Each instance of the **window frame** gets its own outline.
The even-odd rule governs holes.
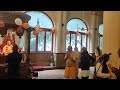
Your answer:
[[[88,42],[88,37],[85,35],[85,32],[81,32],[79,31],[79,33],[81,38],[81,49],[84,46],[82,45],[82,35],[85,35],[86,38],[86,48],[87,48],[87,45],[88,45],[87,42]],[[71,45],[71,34],[75,34],[75,47],[77,47],[77,36],[76,36],[76,31],[70,31],[68,30],[70,32],[69,34],[70,34],[70,45]],[[81,20],[85,25],[86,26],[86,31],[88,31],[88,27],[87,24],[84,22],[84,20],[81,19],[76,17],[75,18],[72,18],[66,23],[68,24],[70,20],[77,19]],[[66,29],[67,29],[67,25],[66,25]],[[68,37],[66,36],[66,37]],[[67,46],[67,45],[66,45]],[[67,47],[66,48],[67,48]]]
[[[52,23],[53,27],[55,26],[55,25],[52,19],[48,14],[43,11],[36,11],[34,12],[38,12],[42,13],[48,17]],[[33,12],[31,11],[25,11],[25,13],[29,12]],[[46,29],[47,29],[47,28],[46,27]]]
[[[35,51],[29,51],[32,53],[45,53],[43,52],[49,53],[53,52],[53,41],[54,35],[55,34],[51,33],[51,29],[41,28],[39,29],[43,29],[43,32],[45,32],[44,41],[44,51],[38,51],[38,35],[36,35],[36,42]],[[51,47],[51,51],[46,51],[46,32],[50,32],[52,35]],[[31,32],[34,31],[33,29]]]
[[[31,53],[49,53],[53,52],[53,40],[54,36],[53,33],[51,33],[52,35],[51,47],[51,51],[46,51],[46,32],[51,32],[52,27],[51,29],[47,28],[39,28],[44,30],[42,31],[45,32],[44,41],[44,51],[38,51],[38,35],[36,35],[36,42],[35,51],[32,51],[30,50]],[[39,12],[47,16],[50,20],[54,28],[54,23],[50,16],[46,13],[42,11],[36,11],[34,12]],[[25,13],[29,12],[33,12],[31,11],[26,11]],[[30,37],[31,39],[31,35],[30,33]],[[33,30],[30,32],[31,33]],[[35,28],[35,27],[34,26],[34,28]]]

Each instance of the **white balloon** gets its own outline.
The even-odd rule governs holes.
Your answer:
[[[20,18],[16,18],[15,21],[16,24],[18,25],[22,25],[22,20]]]

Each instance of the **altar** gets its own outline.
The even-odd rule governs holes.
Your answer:
[[[8,71],[7,73],[8,67],[8,65],[6,64],[0,64],[0,79],[7,79],[7,75]],[[26,68],[27,66],[25,62],[21,62],[20,65],[20,79],[25,79],[26,77],[26,71],[27,69]]]
[[[24,13],[16,11],[1,11],[0,14],[0,79],[7,79],[7,73],[8,65],[5,63],[7,55],[11,53],[12,53],[12,49],[13,45],[18,45],[19,47],[19,41],[23,35],[24,32],[29,33],[30,33],[31,29],[27,23],[30,19],[31,17],[28,15]],[[30,59],[26,59],[29,58],[29,49],[25,49],[25,57],[26,55],[25,59],[23,56],[23,59],[21,63],[20,64],[20,79],[25,79],[26,75],[26,71],[29,66],[28,66]],[[30,37],[27,35],[26,34],[26,39],[28,39],[26,43],[29,43],[30,39],[29,41]],[[11,45],[8,44],[9,40],[11,44]],[[27,47],[29,47],[28,45]],[[20,51],[19,53],[21,53]]]

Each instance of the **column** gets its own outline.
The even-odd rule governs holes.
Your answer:
[[[67,19],[68,15],[67,17],[68,13],[67,11],[63,11],[63,21],[62,34],[62,53],[66,53],[66,32],[67,30],[66,29],[67,23]]]
[[[56,41],[54,42],[56,43],[54,56],[55,60],[55,65],[58,67],[62,67],[63,65],[62,61],[64,60],[62,54],[62,24],[63,16],[63,12],[61,11],[57,11],[57,19],[56,17],[57,21],[56,24],[57,22],[56,27],[56,31],[55,35],[56,33],[55,38]]]
[[[103,53],[112,53],[112,55],[110,57],[110,62],[111,62],[113,66],[118,67],[119,67],[119,59],[117,53],[118,48],[120,48],[120,11],[104,11],[103,26],[104,29],[103,34]]]
[[[95,40],[96,36],[95,38],[96,34],[95,36],[96,28],[96,12],[94,11],[91,12],[91,17],[90,30],[90,37],[89,35],[90,41],[90,53],[93,54],[95,53]]]
[[[62,11],[58,11],[57,14],[57,23],[56,30],[57,28],[56,33],[56,53],[61,53],[62,51],[62,18],[63,12]]]
[[[31,31],[32,29],[30,27],[28,30],[27,28],[26,37],[26,48],[27,46],[26,51],[27,54],[26,59],[26,63],[28,63],[29,65],[30,61],[30,43]]]
[[[95,47],[100,46],[98,45],[99,43],[99,14],[97,14],[96,19],[96,24],[95,37],[96,37],[95,40]]]

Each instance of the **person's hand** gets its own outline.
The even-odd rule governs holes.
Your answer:
[[[69,57],[68,53],[67,53],[64,59],[67,60]]]
[[[118,71],[118,69],[114,67],[111,67],[112,72],[116,74]]]
[[[67,52],[67,58],[66,56],[67,60],[69,58],[69,54]]]
[[[108,66],[111,70],[113,68],[111,64],[108,64]]]

